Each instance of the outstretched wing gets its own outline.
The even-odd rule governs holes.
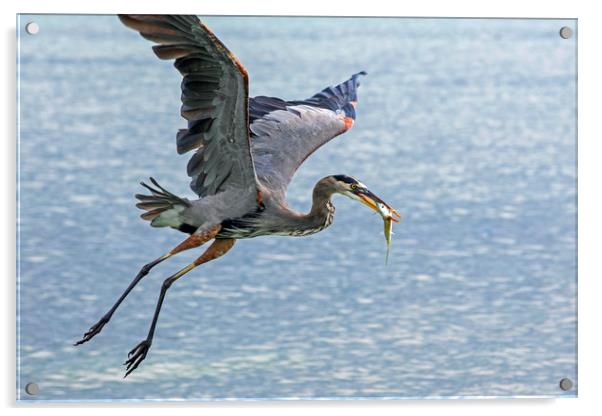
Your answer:
[[[181,84],[182,96],[181,114],[188,122],[188,128],[179,130],[177,134],[177,151],[181,154],[197,149],[187,165],[188,175],[192,178],[191,189],[201,197],[215,194],[230,188],[248,189],[257,187],[249,143],[248,94],[248,77],[244,68],[235,57],[221,42],[196,16],[174,15],[119,15],[120,20],[127,26],[136,30],[145,38],[159,44],[152,47],[155,54],[162,59],[175,59],[174,65],[184,77]]]
[[[333,87],[329,87],[308,99],[299,101],[287,101],[277,98],[261,96],[251,98],[249,102],[251,139],[251,149],[258,180],[277,197],[283,200],[288,186],[296,171],[303,161],[322,145],[351,128],[355,119],[355,107],[357,100],[358,77],[366,72],[359,72],[343,83]]]

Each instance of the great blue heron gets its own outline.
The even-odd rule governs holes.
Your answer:
[[[145,358],[151,345],[160,311],[166,292],[173,283],[195,267],[224,255],[238,239],[269,235],[304,236],[319,232],[332,223],[334,211],[330,196],[338,193],[363,203],[376,211],[385,207],[397,215],[395,211],[356,179],[345,175],[332,175],[319,180],[313,189],[313,204],[308,215],[289,208],[285,200],[287,187],[295,172],[305,159],[326,142],[350,129],[354,123],[357,98],[358,77],[366,72],[359,72],[343,83],[325,89],[306,100],[290,101],[264,96],[248,98],[248,75],[241,63],[196,16],[168,15],[119,15],[121,22],[155,43],[154,52],[160,59],[175,59],[175,66],[183,76],[181,114],[188,122],[188,128],[177,132],[177,150],[180,154],[196,149],[187,166],[188,175],[192,178],[191,187],[200,199],[191,200],[173,195],[151,178],[152,185],[141,184],[150,191],[151,195],[137,195],[138,207],[147,211],[141,217],[156,227],[171,227],[191,235],[165,255],[145,265],[112,307],[75,345],[83,344],[99,333],[121,303],[140,280],[156,265],[179,252],[200,246],[209,241],[214,241],[199,258],[164,281],[147,337],[129,352],[125,376],[134,371]]]

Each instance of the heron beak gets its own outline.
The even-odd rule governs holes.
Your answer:
[[[395,215],[390,218],[396,222],[400,221],[394,217],[401,218],[400,214],[392,207],[386,203],[379,197],[370,191],[366,189],[357,189],[353,194],[357,197],[359,201],[373,210],[380,213],[380,209],[378,207],[378,203],[382,204],[387,208]]]

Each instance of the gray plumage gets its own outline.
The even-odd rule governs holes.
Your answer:
[[[319,181],[314,188],[311,211],[306,214],[291,209],[280,201],[278,197],[270,196],[265,203],[265,209],[257,213],[250,214],[241,218],[229,221],[225,221],[222,225],[222,229],[218,235],[219,238],[232,238],[236,239],[270,235],[293,236],[304,236],[316,233],[327,227],[332,223],[335,209],[330,197],[339,190],[336,181],[330,176]]]
[[[242,213],[253,207],[254,195],[247,198],[248,190],[257,187],[250,150],[248,130],[248,79],[245,71],[235,58],[205,25],[195,16],[141,15],[119,15],[120,19],[125,25],[138,31],[143,37],[157,43],[152,49],[160,59],[175,59],[174,65],[182,75],[182,101],[181,114],[188,122],[188,128],[179,130],[176,137],[178,153],[183,153],[196,149],[187,167],[188,174],[192,178],[191,187],[201,198],[221,193],[221,203],[228,206],[237,205],[238,209],[233,210],[231,214]]]
[[[262,235],[306,235],[320,230],[331,224],[334,208],[330,202],[330,195],[337,190],[335,183],[324,178],[314,188],[314,206],[309,214],[299,213],[289,208],[285,201],[286,190],[298,167],[318,148],[351,127],[355,118],[358,78],[364,71],[354,75],[344,83],[326,89],[305,100],[290,101],[264,96],[248,98],[248,75],[235,57],[196,16],[138,15],[123,15],[119,17],[125,25],[138,31],[143,37],[159,44],[152,48],[160,59],[175,59],[174,66],[183,74],[181,115],[188,121],[188,128],[179,130],[176,139],[178,153],[195,152],[188,163],[187,172],[192,179],[191,188],[201,198],[193,200],[177,197],[164,189],[152,178],[151,196],[135,195],[141,202],[136,205],[147,212],[141,215],[155,227],[169,226],[187,232],[193,232],[220,223],[223,229],[218,238],[246,238]]]
[[[253,135],[251,150],[258,179],[277,198],[284,200],[286,190],[296,170],[307,157],[315,150],[333,138],[345,131],[345,121],[333,114],[332,110],[306,105],[289,106],[286,110],[277,110],[253,122],[250,127]]]

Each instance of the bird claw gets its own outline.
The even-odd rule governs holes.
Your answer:
[[[94,337],[96,335],[101,332],[101,331],[105,324],[109,322],[110,317],[104,316],[99,320],[99,321],[92,326],[90,328],[84,335],[83,338],[75,343],[74,346],[77,346],[82,344],[88,341]]]
[[[134,371],[145,358],[151,345],[151,341],[145,340],[141,342],[128,353],[128,359],[123,364],[127,366],[126,371],[124,378]]]

